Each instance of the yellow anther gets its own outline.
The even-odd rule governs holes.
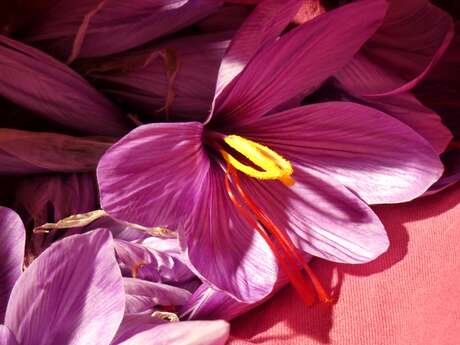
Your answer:
[[[227,135],[224,139],[227,145],[248,159],[255,165],[261,169],[261,171],[251,166],[242,163],[229,153],[221,149],[221,154],[226,161],[238,170],[252,177],[263,180],[279,180],[288,186],[292,186],[295,181],[291,176],[294,171],[290,162],[280,155],[266,146],[257,143],[248,139],[235,135]]]

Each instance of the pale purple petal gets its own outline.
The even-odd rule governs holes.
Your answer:
[[[178,229],[180,243],[190,262],[199,277],[217,289],[225,291],[238,300],[248,302],[255,302],[267,296],[273,289],[278,271],[277,262],[269,247],[260,235],[247,222],[240,214],[227,195],[224,184],[225,178],[222,168],[213,162],[214,166],[209,171],[208,176],[201,188],[199,197],[195,202],[195,206],[189,218],[183,227]]]
[[[138,278],[156,282],[161,282],[161,277],[160,273],[157,269],[158,265],[155,255],[142,245],[121,240],[114,240],[114,244],[117,260],[123,275],[127,277],[134,276]]]
[[[111,144],[113,139],[107,138],[76,137],[55,133],[22,131],[12,129],[0,128],[0,158],[3,162],[0,166],[0,174],[25,174],[51,172],[84,172],[93,171],[96,167],[98,161],[104,152]]]
[[[92,134],[119,136],[127,131],[128,127],[121,111],[114,106],[110,101],[103,96],[79,75],[67,66],[36,49],[0,35],[0,95],[48,119],[73,129]]]
[[[189,214],[201,189],[202,182],[209,168],[209,160],[202,145],[202,125],[198,123],[155,124],[145,125],[137,128],[123,138],[109,149],[101,159],[97,169],[98,180],[100,191],[102,208],[115,218],[144,226],[161,226],[175,230],[175,225],[185,216]]]
[[[149,249],[156,257],[158,265],[157,269],[160,273],[163,282],[178,284],[182,284],[194,279],[195,275],[190,270],[185,259],[182,254],[177,238],[159,238],[151,236],[142,241],[142,245]]]
[[[157,306],[180,306],[186,303],[191,295],[189,291],[169,285],[151,282],[145,280],[130,278],[123,278],[123,280],[126,296],[126,305],[125,314],[131,314],[149,312],[151,313]]]
[[[236,300],[226,293],[221,291],[216,290],[206,284],[202,284],[193,294],[184,306],[180,310],[181,318],[185,318],[189,320],[201,320],[223,319],[228,321],[245,313],[263,303],[266,299],[256,303],[245,303]]]
[[[92,57],[108,55],[127,50],[188,26],[219,9],[222,4],[221,0],[156,0],[152,1],[136,0],[86,0],[76,2],[72,0],[62,0],[52,6],[35,21],[22,36],[24,40],[38,44],[42,47],[63,58]],[[75,38],[80,47],[71,53]]]
[[[393,0],[384,24],[355,57],[352,61],[335,76],[348,91],[357,95],[370,96],[393,94],[411,89],[422,79],[440,58],[447,47],[453,36],[453,25],[452,18],[445,12],[425,0],[419,1],[405,1]]]
[[[125,300],[121,276],[114,255],[110,233],[106,230],[99,230],[82,235],[75,235],[57,242],[35,260],[21,276],[13,289],[6,313],[5,323],[15,335],[20,345],[79,344],[109,344],[115,333],[123,317]]]
[[[4,325],[1,325],[0,323],[0,344],[5,345],[18,345],[18,344],[13,333]]]
[[[371,108],[348,102],[328,102],[298,108],[285,112],[262,118],[239,130],[242,134],[268,146],[292,161],[301,164],[310,171],[317,170],[324,171],[352,190],[368,203],[392,203],[408,201],[424,193],[441,175],[443,168],[438,156],[429,144],[409,127],[388,115]]]
[[[230,84],[224,92],[220,102],[216,104],[215,113],[216,121],[231,126],[244,123],[259,117],[282,104],[301,94],[309,94],[319,87],[324,81],[344,66],[377,29],[383,20],[387,5],[386,1],[376,0],[365,0],[355,2],[319,16],[312,20],[292,30],[274,42],[267,43],[249,63],[236,80]]]
[[[228,323],[224,321],[219,320],[217,321],[189,321],[166,323],[145,330],[141,332],[133,333],[133,336],[119,342],[114,342],[113,345],[136,345],[140,344],[151,345],[224,345],[228,339],[230,327]]]
[[[21,274],[24,256],[25,240],[25,230],[22,222],[18,215],[13,211],[4,207],[0,207],[0,240],[1,244],[0,249],[0,256],[3,260],[0,269],[0,323],[3,323],[7,304],[14,285]]]

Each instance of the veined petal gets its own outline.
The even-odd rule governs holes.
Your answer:
[[[246,66],[237,79],[227,87],[220,102],[216,104],[215,119],[229,127],[243,124],[261,116],[280,105],[301,94],[309,94],[317,88],[328,78],[344,66],[367,40],[371,37],[381,24],[387,7],[386,1],[376,0],[364,0],[355,2],[319,16],[292,30],[279,39],[265,44]]]
[[[244,68],[251,59],[258,51],[262,47],[266,44],[275,40],[287,26],[299,9],[301,4],[301,0],[290,0],[281,2],[277,0],[267,0],[260,3],[246,20],[234,37],[222,61],[219,71],[215,97],[218,97],[224,89]]]
[[[50,7],[47,12],[29,26],[27,32],[23,33],[22,38],[30,42],[38,43],[44,48],[63,58],[92,57],[108,55],[127,50],[183,28],[205,17],[220,8],[222,1],[218,0],[157,0],[153,1],[135,0],[126,1],[122,0],[87,0],[76,2],[72,0],[62,0]],[[73,45],[77,45],[77,49],[72,51]]]
[[[244,219],[231,201],[225,189],[225,175],[218,163],[213,162],[213,166],[209,171],[208,175],[201,188],[199,197],[195,202],[192,214],[182,228],[178,228],[179,239],[182,247],[193,267],[192,271],[215,288],[227,292],[239,301],[252,302],[258,301],[268,295],[273,289],[278,273],[277,263],[269,247],[258,233]]]
[[[368,203],[392,203],[408,201],[424,193],[442,174],[443,168],[438,156],[430,145],[409,127],[388,115],[371,108],[348,102],[328,102],[315,105],[300,107],[281,113],[262,118],[239,130],[243,135],[269,147],[293,162],[300,164],[310,172],[314,170],[321,170],[332,176],[356,193]]]
[[[0,344],[5,345],[18,345],[18,344],[13,333],[4,325],[1,325],[0,323]]]
[[[79,75],[67,66],[36,49],[0,35],[0,95],[50,120],[82,132],[92,134],[119,136],[126,132],[128,127],[121,111],[95,89]]]
[[[440,58],[452,39],[454,30],[452,18],[446,13],[426,0],[416,1],[404,1],[392,0],[391,5],[384,23],[374,36],[362,48],[352,61],[339,72],[335,76],[346,89],[353,94],[365,96],[380,96],[399,93],[413,88],[428,72]]]
[[[217,321],[189,321],[166,323],[155,326],[140,332],[135,333],[130,337],[120,342],[115,342],[111,345],[136,345],[140,344],[151,345],[224,345],[228,339],[230,326],[227,322],[219,320]]]
[[[202,146],[202,134],[203,126],[199,123],[154,124],[141,126],[135,129],[110,148],[101,159],[97,168],[97,172],[102,208],[115,218],[144,226],[161,226],[172,229],[176,229],[176,224],[189,215],[193,206],[201,191],[201,185],[209,167],[209,160]]]
[[[152,312],[155,307],[160,306],[179,306],[185,304],[192,294],[189,291],[176,287],[164,284],[151,282],[145,280],[130,278],[123,278],[123,280],[126,296],[126,305],[125,314],[131,314],[147,312]]]
[[[19,216],[13,211],[4,207],[0,207],[0,240],[1,244],[0,249],[0,256],[2,259],[2,263],[0,267],[0,323],[3,323],[6,309],[9,298],[14,285],[20,276],[21,275],[24,256],[25,240],[25,230],[22,222]]]
[[[0,166],[0,174],[25,174],[49,172],[84,172],[93,171],[96,167],[98,161],[104,152],[111,144],[113,139],[107,138],[76,137],[54,133],[21,131],[12,129],[0,128],[0,158],[3,162]]]
[[[109,344],[115,333],[123,317],[125,300],[121,276],[114,255],[110,233],[106,230],[99,230],[82,235],[75,235],[57,242],[35,260],[21,276],[12,291],[5,318],[5,324],[15,335],[20,345],[102,344]]]
[[[335,262],[354,263],[363,263],[371,261],[386,251],[389,244],[385,230],[378,218],[367,205],[332,176],[294,164],[294,172],[293,177],[296,182],[293,186],[287,187],[279,181],[265,181],[261,182],[242,176],[242,182],[246,191],[269,217],[273,220],[276,225],[287,232],[297,246],[307,253]]]

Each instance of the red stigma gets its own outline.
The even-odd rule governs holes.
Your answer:
[[[310,307],[314,302],[314,298],[310,288],[305,278],[302,274],[302,269],[304,269],[311,281],[320,300],[324,303],[331,304],[333,300],[324,289],[319,280],[303,258],[288,235],[273,223],[273,222],[263,210],[257,206],[253,200],[249,197],[242,187],[239,180],[237,172],[234,167],[228,164],[226,173],[225,184],[226,190],[232,202],[240,213],[245,219],[262,237],[266,242],[276,257],[282,269],[304,302]],[[237,192],[247,208],[240,203],[232,190],[230,182],[235,186]]]

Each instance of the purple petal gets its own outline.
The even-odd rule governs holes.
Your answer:
[[[131,314],[147,312],[152,312],[156,306],[181,306],[187,302],[191,295],[187,290],[165,284],[155,283],[139,279],[129,278],[123,278],[124,285],[126,296],[126,305],[125,314]]]
[[[127,2],[123,0],[87,0],[76,2],[72,0],[62,0],[53,6],[30,26],[28,32],[23,35],[23,39],[37,43],[61,57],[69,58],[104,56],[127,50],[188,26],[212,13],[223,5],[220,0],[158,0],[154,1],[134,0]],[[71,53],[75,38],[77,47]]]
[[[132,131],[109,149],[100,160],[97,170],[102,208],[115,218],[144,226],[161,226],[175,230],[175,225],[179,222],[181,217],[189,214],[200,191],[202,182],[209,168],[209,160],[202,146],[202,125],[198,123],[175,123],[173,124],[152,124],[139,127]]]
[[[158,264],[157,270],[159,271],[163,282],[178,284],[183,284],[192,280],[195,276],[190,270],[187,265],[188,264],[184,258],[183,258],[177,238],[159,238],[151,236],[142,241],[142,244],[152,252],[156,256]]]
[[[180,309],[181,313],[181,318],[185,317],[190,320],[196,320],[203,319],[207,320],[218,319],[230,320],[245,313],[263,303],[266,299],[256,303],[244,303],[236,300],[226,293],[221,291],[216,290],[210,287],[206,284],[202,284],[193,294],[184,306]]]
[[[73,129],[92,134],[109,135],[118,136],[124,133],[128,128],[121,112],[108,100],[100,94],[85,80],[67,66],[34,48],[0,35],[0,94],[14,102],[39,114],[44,117]]]
[[[22,221],[16,213],[8,208],[0,207],[0,239],[1,243],[0,250],[0,256],[2,259],[2,264],[0,267],[0,323],[2,323],[4,319],[7,304],[14,285],[21,274],[24,256],[25,240],[25,230]]]
[[[301,94],[309,94],[319,87],[322,82],[335,73],[349,61],[362,45],[377,29],[381,23],[387,7],[386,1],[374,0],[363,0],[339,8],[319,16],[312,20],[292,30],[274,42],[267,43],[249,63],[236,80],[230,84],[223,94],[222,100],[216,106],[216,119],[230,126],[244,123],[259,117],[282,104]]]
[[[21,276],[13,289],[6,313],[5,323],[16,336],[20,345],[61,344],[109,344],[122,320],[125,301],[121,276],[114,256],[110,233],[106,230],[100,230],[81,235],[72,236],[57,242],[35,260]]]
[[[371,96],[393,94],[409,90],[417,84],[440,58],[447,47],[453,36],[453,25],[452,18],[445,12],[426,1],[403,1],[393,0],[384,24],[355,57],[352,61],[335,76],[348,91],[356,95]]]
[[[140,344],[151,345],[224,345],[228,339],[230,326],[227,322],[219,320],[220,321],[188,321],[167,323],[155,326],[140,332],[132,332],[132,336],[120,342],[115,342],[111,345],[136,345]]]
[[[269,247],[259,234],[249,225],[232,203],[225,190],[224,184],[225,178],[224,174],[220,167],[214,165],[209,172],[208,177],[202,186],[192,214],[182,229],[178,229],[180,243],[190,262],[199,277],[217,289],[225,291],[238,300],[248,302],[255,302],[267,296],[273,289],[277,275],[277,263]]]
[[[168,90],[172,88],[174,95],[168,110],[174,119],[203,120],[209,113],[214,92],[219,65],[231,38],[231,32],[223,33],[202,35],[183,38],[162,43],[160,46],[150,49],[131,52],[101,61],[102,71],[90,66],[88,71],[92,78],[103,82],[102,86],[107,94],[119,99],[134,109],[157,119],[164,114],[158,110],[165,107]],[[161,49],[169,49],[176,57],[178,69],[173,82],[168,78],[164,59],[160,58],[159,53]]]
[[[243,135],[251,137],[277,151],[293,162],[301,164],[310,172],[317,170],[326,172],[355,192],[368,203],[392,203],[408,201],[424,193],[441,175],[443,168],[438,156],[424,139],[404,124],[388,115],[364,106],[347,102],[331,102],[301,107],[288,111],[259,119],[240,131]]]
[[[0,324],[0,344],[5,345],[16,345],[18,344],[13,333],[5,326]]]
[[[161,277],[160,273],[157,269],[158,265],[155,255],[142,245],[121,240],[115,240],[114,243],[115,250],[118,262],[123,275],[129,277],[135,273],[135,277],[138,278],[156,282],[161,282]]]
[[[355,263],[363,263],[371,261],[386,251],[389,243],[384,227],[368,205],[355,195],[332,176],[312,169],[307,169],[294,163],[294,173],[293,177],[296,182],[292,187],[287,187],[278,181],[265,181],[261,182],[242,176],[241,181],[246,191],[273,221],[290,235],[296,245],[308,254],[336,262]],[[281,154],[288,151],[278,150]]]
[[[0,158],[2,161],[0,168],[0,174],[25,174],[49,172],[85,172],[94,170],[100,157],[103,153],[111,144],[111,139],[76,137],[54,133],[21,131],[12,129],[1,128],[0,131]]]
[[[295,15],[299,9],[301,4],[301,0],[290,0],[282,2],[275,0],[267,0],[260,3],[245,21],[240,29],[234,37],[227,52],[220,66],[216,92],[216,98],[223,90],[244,68],[261,47],[277,38],[286,27]]]

